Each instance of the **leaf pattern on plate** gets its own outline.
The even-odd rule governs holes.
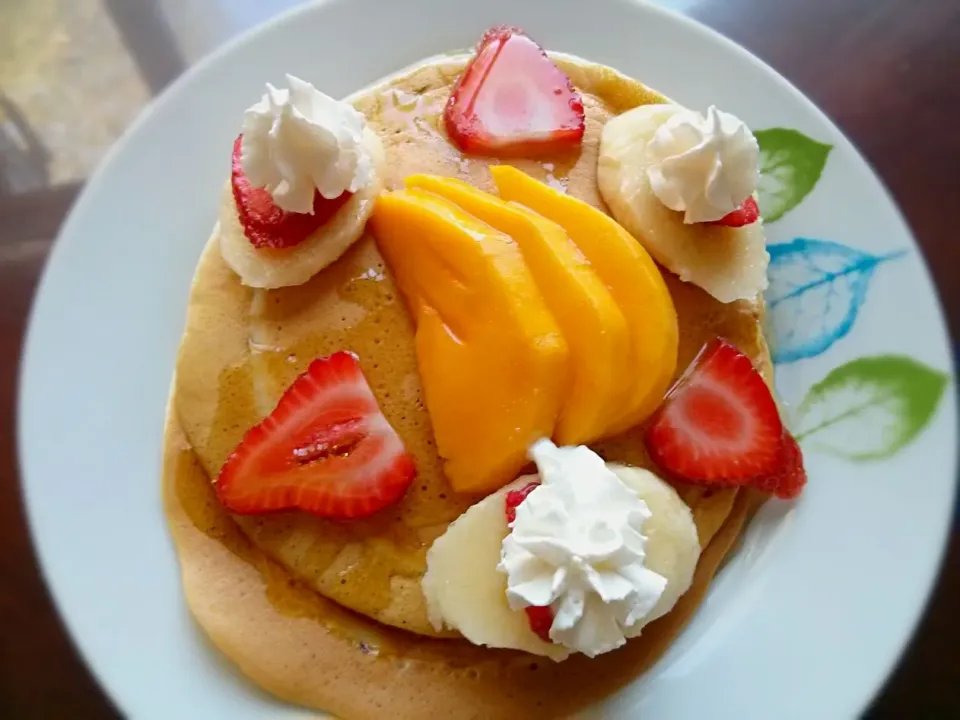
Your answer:
[[[792,242],[769,245],[770,262],[768,270],[769,285],[765,295],[768,310],[766,326],[773,362],[787,363],[820,354],[849,332],[864,301],[871,277],[879,264],[903,256],[904,250],[877,256],[834,242],[796,237]]]
[[[754,132],[760,148],[760,181],[758,187],[758,201],[762,218],[766,224],[773,223],[799,204],[814,187],[822,173],[832,146],[815,140],[796,130],[784,128],[771,128]]]
[[[913,440],[932,418],[947,385],[948,376],[908,357],[897,355],[882,355],[856,359],[832,370],[826,377],[811,388],[798,408],[794,423],[796,438],[830,454],[856,461],[877,460],[890,457]]]

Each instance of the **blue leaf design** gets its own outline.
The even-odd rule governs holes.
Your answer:
[[[766,292],[768,337],[771,341],[771,354],[775,363],[788,363],[820,354],[849,332],[864,301],[870,279],[879,264],[902,256],[906,251],[899,251],[879,257],[838,243],[813,239],[797,238],[790,242],[770,245],[769,286]]]

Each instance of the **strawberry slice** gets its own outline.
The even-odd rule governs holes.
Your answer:
[[[713,225],[721,225],[735,228],[745,226],[755,222],[760,218],[759,208],[757,203],[753,196],[748,196],[741,206],[720,219],[709,223]]]
[[[462,151],[482,155],[530,157],[568,151],[581,143],[585,126],[582,100],[569,79],[549,58],[541,47],[518,28],[501,26],[489,29],[481,39],[475,56],[459,79],[445,108],[444,119],[447,133]]]
[[[806,484],[807,478],[803,463],[802,453],[796,441],[785,428],[775,470],[771,474],[750,480],[747,484],[784,499],[792,499],[798,496]]]
[[[714,485],[740,485],[747,478],[765,476],[776,470],[784,431],[776,404],[766,383],[747,357],[726,340],[716,339],[708,343],[666,396],[647,431],[646,442],[650,455],[658,465],[683,479]]]
[[[332,218],[335,213],[347,202],[353,193],[345,192],[331,200],[325,199],[317,190],[314,195],[313,214],[284,211],[275,204],[271,195],[265,188],[252,187],[242,168],[241,155],[242,134],[235,141],[233,148],[231,182],[239,219],[246,236],[255,247],[281,249],[293,247],[299,244]]]
[[[315,360],[282,396],[276,408],[260,424],[250,429],[225,463],[214,483],[219,501],[232,512],[248,515],[296,508],[322,517],[345,519],[365,517],[400,500],[417,472],[400,439],[380,410],[353,354],[339,351],[327,358]]]
[[[528,622],[531,630],[546,642],[552,642],[549,633],[554,620],[554,616],[552,610],[549,606],[527,606],[524,610],[528,618]]]
[[[516,510],[519,506],[534,489],[541,484],[536,481],[530,483],[519,489],[510,491],[506,494],[505,501],[505,510],[508,523],[513,523],[516,518]]]
[[[549,633],[553,623],[554,617],[552,610],[549,606],[529,606],[524,608],[531,630],[546,642],[552,642]],[[541,484],[537,481],[533,481],[518,489],[509,491],[505,498],[505,512],[508,524],[515,521],[517,508],[524,502],[529,494]]]

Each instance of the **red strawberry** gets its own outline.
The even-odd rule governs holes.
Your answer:
[[[331,219],[353,194],[345,192],[330,201],[315,191],[313,214],[287,212],[278,207],[267,189],[252,187],[243,171],[241,160],[242,134],[234,142],[231,177],[233,193],[240,221],[246,236],[255,247],[281,249],[296,246]]]
[[[746,478],[763,476],[773,472],[777,466],[783,429],[776,404],[768,387],[747,356],[722,338],[707,344],[684,374],[668,393],[647,431],[646,442],[650,454],[657,464],[680,478],[712,485],[741,485]]]
[[[444,118],[447,133],[463,152],[485,155],[530,157],[571,150],[581,143],[585,126],[583,103],[568,77],[551,61],[542,48],[517,28],[502,26],[489,29],[481,39],[475,56],[459,79],[445,108]]]
[[[528,617],[528,622],[532,631],[546,642],[552,642],[549,633],[553,623],[554,618],[552,610],[549,606],[529,606],[524,609]]]
[[[760,217],[759,208],[756,201],[753,196],[749,196],[740,207],[720,219],[708,224],[728,226],[736,228],[749,225],[757,221]]]
[[[750,480],[747,484],[785,499],[791,499],[798,496],[807,482],[807,478],[803,464],[802,453],[796,441],[788,431],[784,429],[775,470],[771,474]]]
[[[548,634],[554,619],[550,606],[529,606],[524,609],[528,617],[528,622],[532,631],[546,642],[552,642]],[[533,481],[518,489],[509,491],[506,495],[505,502],[505,511],[508,523],[513,523],[516,518],[516,510],[533,490],[541,484],[537,481]]]
[[[506,494],[505,503],[505,510],[508,523],[514,522],[516,518],[516,509],[535,488],[539,486],[539,482],[534,481],[529,483],[520,489],[510,491]]]
[[[325,517],[346,519],[367,516],[398,501],[416,476],[415,467],[402,442],[380,410],[353,354],[338,352],[327,358],[315,360],[282,396],[276,408],[260,424],[249,430],[222,468],[215,482],[219,502],[234,513],[248,514],[297,509]]]

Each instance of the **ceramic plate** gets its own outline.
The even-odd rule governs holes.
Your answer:
[[[741,48],[684,17],[625,0],[463,1],[459,0],[354,0],[317,4],[288,14],[230,44],[186,74],[145,112],[93,177],[61,233],[41,283],[29,331],[20,398],[20,451],[28,512],[45,574],[66,623],[94,672],[126,715],[139,718],[303,716],[255,691],[209,648],[192,622],[181,594],[177,562],[161,510],[160,472],[164,414],[194,266],[212,227],[225,172],[224,160],[244,108],[261,95],[263,84],[291,72],[341,97],[426,56],[470,46],[488,25],[506,22],[526,27],[544,46],[614,66],[695,109],[715,103],[746,120],[760,139],[763,167],[761,198],[771,255],[768,327],[786,416],[805,450],[811,482],[799,503],[767,503],[688,628],[652,670],[609,700],[604,716],[783,718],[851,717],[862,709],[889,673],[920,615],[938,568],[952,506],[956,468],[956,413],[951,364],[943,318],[924,261],[894,204],[862,158],[831,122],[783,78]]]

